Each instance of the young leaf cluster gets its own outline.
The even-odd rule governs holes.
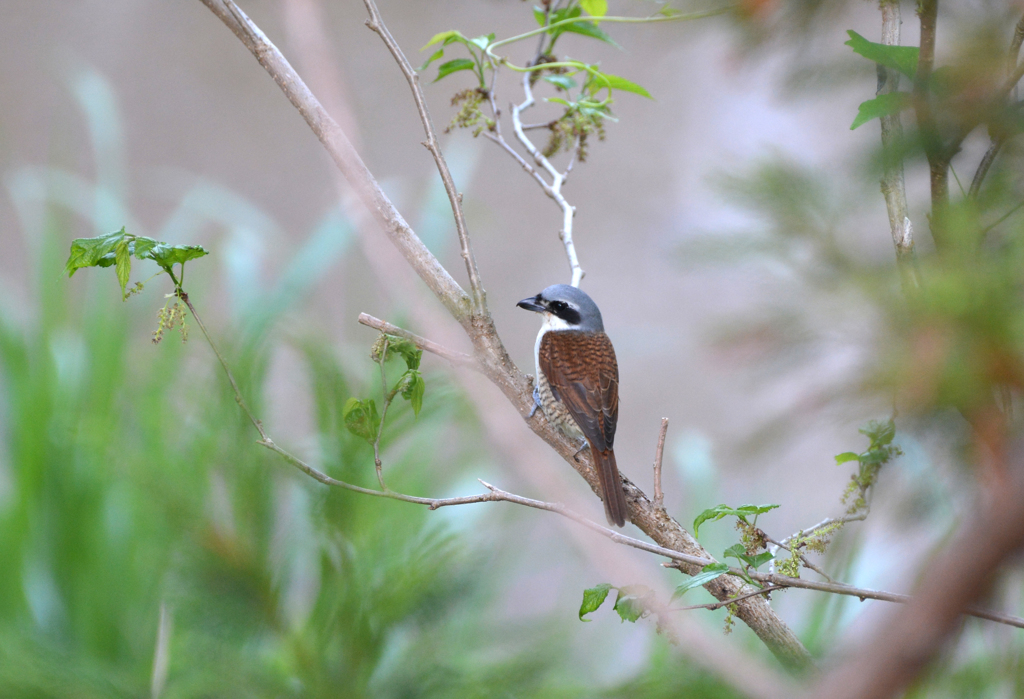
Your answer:
[[[579,612],[579,619],[585,622],[592,621],[583,617],[599,609],[607,598],[611,590],[617,590],[617,594],[614,609],[622,621],[627,621],[634,623],[639,619],[647,616],[653,611],[654,591],[643,585],[631,585],[618,588],[606,582],[584,591],[582,603]]]
[[[902,455],[902,450],[897,446],[892,444],[896,433],[894,420],[889,419],[884,421],[870,421],[866,427],[859,429],[860,433],[868,437],[870,441],[868,449],[862,453],[846,452],[836,455],[835,459],[837,464],[842,464],[855,461],[858,463],[858,471],[852,475],[842,499],[845,505],[853,496],[854,498],[846,513],[852,515],[867,509],[866,491],[875,484],[881,467],[896,457]]]
[[[434,83],[456,72],[467,70],[472,71],[478,80],[480,89],[486,90],[486,83],[485,70],[493,67],[486,51],[487,47],[494,41],[495,37],[494,33],[470,39],[457,30],[449,30],[437,34],[433,37],[422,47],[421,51],[438,44],[440,45],[418,70],[423,71],[435,61],[444,57],[445,47],[457,43],[463,45],[472,58],[456,58],[440,64],[438,68],[438,74]]]
[[[371,351],[371,358],[380,365],[383,373],[385,363],[396,357],[400,357],[406,365],[406,369],[397,381],[382,397],[385,411],[398,395],[410,403],[415,416],[419,416],[425,392],[425,382],[419,369],[423,352],[407,339],[381,334]],[[362,399],[350,397],[344,406],[342,416],[345,426],[349,432],[365,440],[372,445],[379,439],[383,429],[382,413],[378,411],[376,403],[372,398]]]
[[[179,290],[184,277],[184,266],[187,261],[207,255],[207,251],[199,245],[173,245],[150,238],[128,234],[123,226],[120,231],[92,238],[81,238],[73,240],[64,270],[70,278],[80,268],[114,266],[124,300],[130,295],[127,290],[131,267],[131,257],[153,260],[169,275]],[[175,264],[180,266],[180,279],[172,272]]]

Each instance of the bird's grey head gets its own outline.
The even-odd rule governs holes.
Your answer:
[[[559,284],[548,287],[534,296],[520,301],[516,306],[532,311],[550,314],[563,321],[568,328],[597,332],[604,332],[602,316],[596,304],[587,294],[573,286]]]

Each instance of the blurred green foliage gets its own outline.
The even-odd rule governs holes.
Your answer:
[[[499,523],[477,520],[470,535],[453,526],[453,514],[323,487],[261,447],[200,334],[184,345],[171,334],[157,347],[149,341],[160,297],[174,285],[161,275],[123,304],[111,275],[96,273],[58,279],[69,243],[85,220],[96,236],[127,224],[144,233],[130,214],[113,94],[103,77],[87,72],[74,82],[76,94],[91,126],[99,166],[95,183],[55,166],[8,173],[7,183],[32,251],[30,306],[0,309],[0,697],[433,697],[520,697],[668,696],[691,687],[702,696],[733,696],[656,639],[652,658],[626,686],[602,686],[587,658],[582,672],[570,637],[580,629],[572,607],[563,615],[525,615],[501,598],[508,580],[499,561],[505,543]],[[346,402],[379,386],[379,368],[364,347],[361,369],[340,361],[338,349],[308,331],[274,332],[275,324],[346,251],[351,229],[336,213],[329,214],[294,253],[276,285],[252,290],[251,246],[232,249],[230,235],[272,230],[272,223],[253,206],[213,183],[198,182],[157,235],[170,241],[192,240],[209,220],[223,224],[229,235],[204,262],[221,258],[234,313],[214,327],[250,406],[265,417],[269,359],[283,344],[299,355],[310,388],[316,443],[304,445],[326,473],[352,483],[375,488],[372,447],[345,427]],[[381,442],[389,484],[405,493],[449,493],[480,464],[475,417],[443,379],[428,376],[429,391],[415,391],[392,407]],[[195,266],[187,285],[194,302],[205,310],[217,265]],[[444,462],[444,468],[425,467],[424,454]],[[499,508],[485,508],[484,517],[498,518]]]

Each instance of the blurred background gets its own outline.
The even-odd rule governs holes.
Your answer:
[[[350,396],[379,398],[379,373],[368,355],[376,334],[355,321],[365,311],[466,351],[457,326],[357,209],[315,136],[244,47],[201,3],[140,0],[16,0],[0,4],[0,246],[0,695],[5,697],[216,696],[733,696],[726,684],[697,670],[645,621],[624,625],[608,606],[579,623],[581,591],[598,583],[631,584],[634,567],[616,568],[609,544],[540,512],[503,504],[434,511],[321,487],[259,447],[198,329],[150,342],[171,283],[159,276],[124,303],[109,269],[60,277],[70,240],[118,230],[208,248],[210,256],[190,263],[186,288],[274,440],[336,478],[375,487],[372,449],[345,430],[340,411]],[[875,96],[875,67],[845,46],[848,28],[877,41],[881,22],[875,3],[748,3],[740,15],[669,24],[605,26],[622,48],[567,34],[558,51],[645,85],[655,100],[618,93],[604,142],[594,142],[566,185],[587,292],[599,303],[620,361],[621,407],[616,449],[621,470],[648,492],[660,417],[671,419],[666,452],[666,507],[684,526],[714,504],[777,503],[758,523],[777,539],[844,511],[840,498],[852,472],[832,457],[868,446],[857,427],[893,414],[891,393],[864,389],[892,323],[885,309],[900,292],[884,203],[878,191],[878,121],[850,130],[859,103]],[[281,49],[345,129],[398,208],[461,284],[465,276],[448,207],[404,79],[355,0],[253,0],[240,5]],[[525,496],[566,502],[600,520],[600,504],[557,456],[544,450],[496,390],[428,355],[422,361],[428,389],[420,416],[396,402],[382,444],[389,486],[423,497],[476,493],[478,477]],[[464,201],[472,240],[497,327],[519,368],[532,373],[537,318],[515,308],[516,301],[570,276],[558,235],[561,213],[507,154],[466,130],[441,138]],[[962,467],[963,420],[942,410],[896,423],[903,456],[884,471],[870,518],[841,532],[822,563],[837,580],[898,592],[910,590],[921,562],[973,499],[975,481]],[[920,696],[1019,696],[1024,689],[1020,632],[971,619],[945,661],[913,691]],[[516,0],[380,1],[384,20],[415,66],[429,37],[446,29],[508,37],[536,27],[529,4]],[[838,654],[865,636],[888,611],[884,604],[789,590],[772,604],[816,655]],[[970,0],[942,12],[940,63],[995,41],[1003,52],[1021,10]],[[927,253],[927,166],[911,157],[906,179],[918,244]],[[423,83],[439,130],[454,116],[451,94],[472,85],[467,72],[436,84]],[[1010,613],[1024,612],[1019,571],[1009,573],[989,604]],[[716,557],[738,537],[727,520],[702,526],[701,541]],[[988,142],[983,132],[969,138],[953,167],[973,168]],[[505,70],[496,86],[500,106],[523,99],[516,79]],[[611,14],[645,15],[659,9],[651,2],[611,0]],[[766,649],[739,623],[729,639],[771,662]],[[725,611],[689,613],[713,635],[722,635]],[[912,4],[905,4],[904,45],[918,42]],[[520,65],[531,58],[532,41],[507,49]],[[495,433],[527,450],[518,458],[496,444]],[[542,104],[529,117],[538,123],[559,113]],[[633,566],[658,569],[654,558],[635,556]],[[137,262],[132,283],[156,272]],[[680,576],[653,569],[668,587]],[[685,603],[711,601],[698,589]],[[1011,152],[999,167],[1020,165]]]

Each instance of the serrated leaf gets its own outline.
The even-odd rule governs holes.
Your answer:
[[[352,396],[344,405],[342,415],[345,426],[351,433],[366,440],[372,445],[376,438],[380,423],[380,419],[374,399],[361,400]]]
[[[716,562],[703,567],[700,573],[699,573],[677,587],[670,600],[673,601],[685,594],[688,590],[700,587],[716,579],[729,570],[729,566],[721,562]]]
[[[582,603],[579,612],[579,620],[586,622],[592,621],[584,618],[584,616],[597,610],[604,602],[612,588],[611,584],[604,583],[591,588],[584,590]]]
[[[911,103],[911,94],[904,92],[893,92],[880,95],[875,98],[861,103],[858,108],[858,113],[850,127],[853,130],[874,119],[895,114],[909,107]]]
[[[70,278],[79,269],[95,266],[111,266],[115,261],[112,254],[120,242],[126,238],[125,227],[121,231],[91,238],[80,238],[72,241],[68,258],[64,270]],[[108,255],[110,255],[109,261],[100,262]]]
[[[474,70],[476,65],[471,59],[459,58],[447,62],[440,65],[438,69],[438,74],[434,81],[434,83],[453,73],[464,70]]]
[[[580,5],[585,12],[590,15],[596,17],[602,17],[606,15],[608,9],[607,0],[580,0]]]
[[[647,90],[638,84],[616,75],[600,72],[591,76],[591,81],[598,89],[609,88],[615,90],[620,90],[637,94],[653,100],[653,98]]]
[[[174,264],[183,264],[188,261],[210,254],[202,246],[194,245],[176,245],[172,246],[166,243],[158,242],[141,254],[136,253],[136,258],[151,259],[169,272]]]
[[[116,246],[115,255],[116,273],[122,292],[122,300],[126,300],[126,288],[129,280],[131,264],[129,245],[127,241],[123,240]]]
[[[422,51],[435,44],[440,42],[451,43],[452,40],[457,40],[460,38],[464,38],[458,30],[448,30],[434,35],[419,51]]]
[[[845,452],[835,456],[835,458],[837,465],[840,465],[851,461],[855,461],[859,460],[859,455],[855,453],[851,452]]]
[[[436,50],[418,69],[420,72],[426,69],[432,63],[436,60],[442,58],[444,54],[444,49],[443,47]]]
[[[904,46],[890,46],[870,41],[852,30],[846,31],[851,38],[844,44],[849,46],[858,54],[874,62],[896,70],[912,79],[916,76],[919,53],[918,47]]]
[[[716,521],[728,516],[736,516],[746,521],[746,517],[759,515],[780,507],[776,504],[768,504],[759,506],[749,505],[744,505],[738,508],[734,508],[724,504],[711,508],[707,509],[700,513],[694,521],[694,537],[698,535],[699,525],[707,521]]]
[[[542,78],[546,81],[567,91],[573,88],[577,87],[577,82],[567,75],[547,75]]]

